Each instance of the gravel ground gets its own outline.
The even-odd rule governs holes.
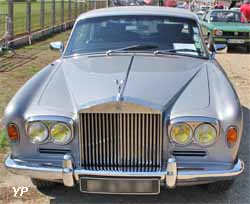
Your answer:
[[[37,191],[28,178],[21,176],[12,175],[5,170],[1,161],[3,161],[6,155],[0,153],[0,203],[6,204],[25,203],[25,204],[32,203],[40,204],[41,203],[49,203],[53,204],[58,203],[133,203],[210,203],[250,203],[250,179],[249,170],[250,140],[249,141],[250,126],[250,55],[245,53],[241,53],[241,50],[236,50],[227,54],[221,54],[217,55],[218,60],[225,69],[239,96],[244,109],[244,116],[245,122],[244,129],[244,133],[239,154],[239,157],[244,160],[246,169],[243,175],[237,178],[232,188],[228,192],[222,193],[209,193],[197,186],[191,187],[181,187],[169,190],[162,190],[161,194],[157,196],[119,196],[97,195],[92,195],[80,193],[78,188],[67,188],[60,185],[51,190],[41,192]],[[29,191],[21,197],[14,197],[13,188],[18,186],[29,186]]]

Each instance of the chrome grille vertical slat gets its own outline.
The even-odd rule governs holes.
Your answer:
[[[152,154],[154,163],[153,162],[154,168],[155,171],[157,167],[157,156],[156,147],[157,143],[156,142],[156,138],[160,136],[160,135],[157,134],[157,127],[156,129],[157,125],[157,115],[153,115],[153,129],[154,127],[153,132],[155,133],[153,137],[153,150]]]
[[[142,133],[141,128],[141,114],[138,114],[138,166],[137,166],[139,171],[141,170],[142,164],[141,166],[142,162],[142,158],[141,155],[142,157],[141,149],[142,151],[141,140],[141,131]]]
[[[106,143],[107,159],[107,166],[109,167],[111,163],[110,162],[110,141],[111,143],[110,138],[111,138],[109,130],[109,126],[110,122],[109,119],[109,115],[105,114],[105,120],[106,124],[105,122],[106,126],[105,125],[106,133]]]
[[[163,129],[162,124],[163,126],[162,122],[163,123],[162,119],[163,121],[162,117],[159,117],[159,123],[158,121],[159,126],[160,126],[158,130],[159,132],[159,141],[160,139],[159,143],[159,147],[158,145],[159,149],[159,153],[158,151],[159,159],[159,164],[158,162],[159,166],[161,164],[162,154],[162,150],[163,140],[162,142],[163,138],[162,139],[163,135],[163,132],[162,127]]]
[[[134,125],[134,148],[133,146],[134,154],[134,165],[135,169],[133,170],[137,171],[138,163],[138,158],[137,153],[138,155],[138,145],[137,147],[138,141],[138,126],[137,121],[138,123],[137,114],[135,114],[134,117],[134,123],[133,121]]]
[[[88,137],[87,147],[88,151],[88,159],[90,168],[92,169],[93,166],[91,152],[91,146],[90,148],[91,144],[91,135],[90,128],[91,130],[90,125],[90,114],[87,114],[87,123]]]
[[[142,114],[142,136],[141,134],[142,138],[142,171],[145,171],[145,114]]]
[[[115,140],[114,140],[115,138],[113,132],[113,122],[112,117],[113,119],[113,114],[109,114],[109,121],[110,137],[110,163],[114,165],[115,165],[114,160],[114,150],[113,152],[114,147],[113,149],[114,145],[112,144],[115,144]]]
[[[93,114],[94,116],[94,122],[93,126],[94,124],[95,133],[94,137],[96,145],[95,143],[95,149],[96,161],[96,165],[98,171],[100,168],[100,163],[99,156],[100,158],[99,149],[100,149],[99,146],[99,129],[97,121],[98,123],[98,116],[97,114]]]
[[[106,150],[106,146],[107,140],[106,136],[105,123],[106,122],[105,119],[105,114],[102,114],[102,120],[101,118],[102,122],[102,129],[103,139],[102,143],[103,147],[103,156],[104,160],[103,158],[104,164],[104,169],[106,170],[107,161]]]
[[[122,120],[123,128],[122,126],[123,130],[122,130],[123,132],[121,140],[123,144],[120,145],[123,146],[123,152],[122,163],[123,169],[127,164],[125,162],[127,159],[127,146],[126,139],[125,135],[128,135],[126,134],[127,132],[127,128],[125,128],[126,126],[126,114],[122,114],[123,122]]]
[[[81,164],[84,168],[92,170],[103,170],[126,171],[157,171],[161,169],[162,139],[162,115],[157,113],[82,113],[79,118],[81,124],[79,125],[80,129],[80,152]]]
[[[118,138],[117,139],[116,125],[115,120],[116,122],[115,118],[116,116],[115,114],[111,114],[112,116],[112,121],[111,121],[113,129],[112,131],[113,131],[114,144],[113,146],[114,166],[115,170],[117,170],[117,158],[118,154],[117,149],[117,144],[116,146],[117,142]]]
[[[130,165],[130,160],[131,162],[130,153],[130,148],[131,144],[130,142],[131,138],[130,137],[130,114],[125,115],[127,116],[127,121],[126,119],[127,123],[127,129],[128,131],[127,138],[125,138],[125,139],[127,143],[127,150],[126,148],[127,154],[127,158],[126,162],[127,160],[126,166],[128,169],[129,171]]]
[[[103,170],[103,157],[102,146],[102,142],[103,138],[102,137],[102,131],[101,114],[97,114],[98,116],[98,124],[99,128],[98,126],[99,132],[99,149],[100,147],[99,151],[100,165],[100,169]]]
[[[93,169],[96,169],[97,163],[96,165],[95,150],[95,135],[94,120],[94,114],[90,114],[90,121],[91,119],[90,125],[91,129],[90,130],[92,134],[92,137],[90,137],[91,141],[91,145],[90,148],[92,156],[92,161]]]
[[[150,114],[149,117],[149,144],[148,142],[149,146],[148,144],[149,150],[148,152],[149,156],[149,170],[152,171],[152,169],[151,169],[153,165],[152,160],[153,162],[152,155],[152,147],[153,149],[152,140],[153,135],[152,128],[152,119],[153,115]]]

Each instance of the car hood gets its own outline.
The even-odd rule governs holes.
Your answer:
[[[218,22],[216,23],[211,23],[212,27],[212,28],[216,30],[216,29],[224,31],[237,31],[241,32],[246,31],[246,32],[250,31],[250,27],[249,24],[239,23],[228,23],[222,22]]]
[[[166,109],[170,107],[174,108],[175,112],[184,111],[188,109],[201,109],[209,105],[209,85],[207,73],[207,61],[202,59],[195,59],[191,57],[175,56],[157,56],[135,55],[131,64],[132,56],[125,56],[115,55],[113,56],[82,56],[73,58],[63,59],[61,64],[55,74],[51,78],[46,87],[43,91],[39,101],[39,105],[47,108],[60,109],[66,111],[76,111],[82,108],[97,104],[103,103],[109,101],[116,101],[119,87],[115,81],[125,80],[128,75],[126,86],[124,90],[124,100],[153,107],[160,110]],[[127,71],[131,62],[130,72]]]

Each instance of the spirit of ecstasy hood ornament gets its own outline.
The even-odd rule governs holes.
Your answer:
[[[122,99],[121,91],[123,88],[124,82],[123,78],[122,80],[115,79],[117,80],[114,80],[116,84],[117,86],[118,84],[118,92],[117,97],[117,101],[121,101]]]
[[[122,101],[123,99],[123,95],[127,82],[131,68],[133,63],[134,58],[134,54],[131,58],[126,74],[125,79],[119,80],[118,79],[114,80],[115,82],[118,86],[118,93],[116,99],[117,97],[117,101]]]

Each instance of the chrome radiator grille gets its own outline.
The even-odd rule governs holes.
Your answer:
[[[153,113],[80,113],[80,135],[81,165],[85,168],[91,170],[101,170],[124,171],[158,171],[161,167],[162,143],[162,115]]]

